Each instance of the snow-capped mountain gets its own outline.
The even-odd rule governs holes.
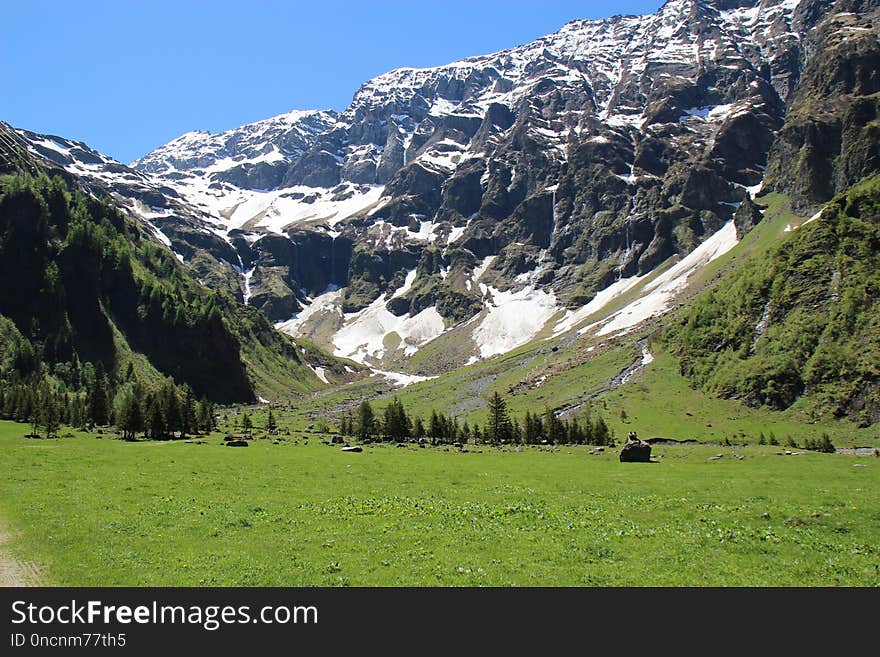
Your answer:
[[[294,111],[218,134],[213,134],[199,130],[185,134],[131,164],[133,168],[150,173],[169,175],[175,172],[185,172],[200,175],[231,172],[238,168],[244,170],[264,165],[270,168],[274,164],[291,161],[301,157],[313,144],[316,136],[328,130],[335,123],[336,113],[332,111]]]
[[[508,50],[429,69],[399,68],[364,83],[345,112],[296,111],[219,134],[191,131],[126,167],[64,141],[21,132],[34,149],[43,149],[67,169],[112,192],[155,229],[204,283],[237,294],[242,301],[260,308],[284,330],[309,336],[342,355],[378,366],[410,358],[423,373],[507,351],[535,337],[578,328],[623,293],[643,288],[642,305],[592,328],[619,332],[671,306],[690,273],[733,246],[749,221],[732,222],[736,209],[762,187],[769,155],[804,72],[830,32],[876,37],[876,2],[852,0],[669,0],[656,14],[571,22],[554,34]],[[443,340],[445,362],[417,362],[420,349],[433,340]],[[681,262],[658,278],[656,268],[679,256]]]

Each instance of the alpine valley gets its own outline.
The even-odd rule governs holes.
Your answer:
[[[729,413],[778,412],[799,422],[838,421],[869,428],[880,420],[880,14],[878,0],[668,0],[656,14],[567,23],[557,32],[527,44],[429,69],[399,68],[363,83],[346,110],[296,110],[218,134],[194,130],[125,166],[79,142],[0,124],[0,268],[4,376],[45,363],[71,378],[63,363],[99,363],[113,380],[169,378],[218,403],[288,400],[318,393],[345,409],[343,388],[353,397],[395,390],[415,409],[444,404],[455,416],[483,418],[490,391],[509,392],[513,409],[548,406],[562,417],[595,399],[632,410],[676,384],[719,401]],[[682,437],[709,437],[702,418],[681,429]]]

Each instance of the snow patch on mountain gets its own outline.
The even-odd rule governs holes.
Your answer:
[[[396,316],[386,308],[387,299],[381,296],[363,310],[345,315],[345,324],[332,338],[335,354],[366,365],[368,360],[379,362],[387,355],[402,347],[405,356],[411,356],[421,347],[442,334],[447,329],[444,320],[433,305],[414,316],[408,315]],[[403,296],[412,286],[417,274],[416,269],[409,271],[402,286],[395,291],[391,299]]]
[[[287,227],[304,222],[322,222],[331,226],[352,215],[361,212],[377,203],[385,186],[344,184],[331,189],[318,187],[298,186],[273,190],[249,190],[226,185],[217,190],[217,185],[204,178],[192,177],[187,179],[179,180],[175,186],[178,192],[193,205],[209,215],[209,220],[222,230],[226,232],[236,229],[261,229],[268,232],[284,235]]]
[[[330,382],[327,378],[324,367],[313,366],[309,365],[309,367],[316,375],[320,380],[326,384],[330,384]]]
[[[370,368],[373,372],[384,377],[392,382],[399,387],[404,387],[436,378],[435,376],[426,376],[414,375],[398,372],[381,370],[373,368]]]
[[[480,356],[484,358],[503,353],[529,342],[541,331],[549,319],[559,311],[554,293],[528,286],[518,291],[501,291],[489,286],[486,291],[490,299],[487,305],[487,313],[473,332],[472,337],[479,350]]]
[[[595,297],[587,304],[575,310],[567,310],[564,315],[553,327],[554,338],[572,329],[592,315],[600,311],[607,306],[646,279],[648,275],[643,276],[635,276],[618,280],[597,293]]]
[[[595,331],[597,336],[614,335],[623,335],[647,320],[668,311],[676,297],[687,285],[689,278],[695,273],[734,247],[738,242],[734,222],[730,221],[683,259],[645,285],[641,296],[610,316],[580,330],[579,335]]]
[[[380,298],[364,310],[347,316],[347,323],[332,337],[336,355],[366,364],[368,360],[381,361],[388,353],[396,350],[399,346],[403,347],[405,356],[411,356],[421,347],[442,334],[446,328],[442,317],[433,306],[426,309],[414,316],[407,315],[400,317],[394,315],[387,310],[384,299]],[[399,340],[399,345],[393,340],[392,335],[396,335]]]
[[[294,337],[303,335],[305,325],[313,320],[318,321],[329,313],[342,319],[341,302],[344,291],[332,284],[321,294],[314,298],[307,298],[307,305],[299,312],[294,314],[289,320],[278,322],[274,325],[276,329]]]

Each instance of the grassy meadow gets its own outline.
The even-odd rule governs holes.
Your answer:
[[[208,586],[372,586],[376,585],[475,586],[684,586],[880,586],[880,459],[808,452],[785,456],[781,447],[654,446],[654,464],[621,464],[615,448],[592,456],[586,447],[504,449],[481,447],[464,452],[440,447],[366,446],[362,453],[343,453],[323,436],[282,430],[283,443],[257,439],[247,449],[222,447],[220,434],[201,438],[205,444],[174,442],[124,442],[105,435],[72,433],[58,440],[26,439],[27,425],[0,421],[0,523],[13,538],[5,547],[12,557],[41,564],[45,583],[57,585]]]

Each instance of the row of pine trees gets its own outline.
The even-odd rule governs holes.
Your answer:
[[[505,400],[496,391],[488,403],[488,419],[482,426],[477,423],[471,425],[466,421],[460,424],[458,419],[433,409],[427,425],[420,416],[410,417],[399,398],[394,397],[379,417],[368,400],[360,403],[355,414],[348,412],[339,421],[341,435],[357,438],[363,442],[380,441],[399,442],[429,440],[440,443],[529,444],[572,444],[613,445],[613,435],[603,417],[589,412],[579,418],[562,419],[549,409],[540,415],[526,411],[522,421],[510,414]]]
[[[206,399],[196,400],[189,385],[178,387],[170,377],[151,388],[135,378],[114,386],[99,362],[93,376],[88,377],[83,387],[72,391],[55,377],[36,373],[27,377],[12,376],[0,379],[0,418],[30,423],[32,436],[55,437],[62,425],[85,429],[101,426],[115,425],[121,430],[125,439],[133,440],[139,432],[152,439],[168,439],[216,429],[214,404]]]

